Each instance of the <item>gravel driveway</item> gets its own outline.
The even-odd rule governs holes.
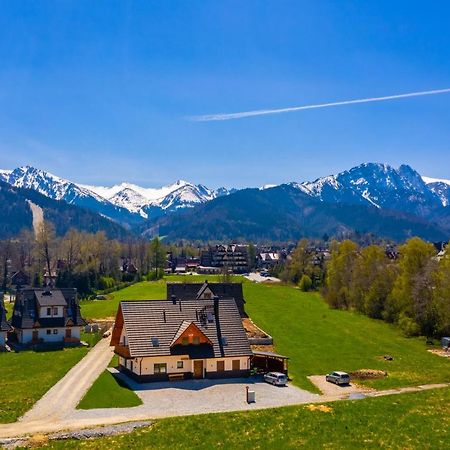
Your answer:
[[[318,400],[320,396],[298,388],[290,384],[285,387],[277,387],[264,382],[261,378],[244,378],[221,380],[190,380],[141,384],[130,380],[121,374],[117,375],[124,380],[136,393],[140,397],[144,404],[136,409],[141,409],[152,418],[218,412],[246,410],[258,409],[313,402]],[[249,404],[246,401],[246,386],[255,392],[257,402]]]

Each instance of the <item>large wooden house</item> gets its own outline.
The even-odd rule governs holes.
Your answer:
[[[218,283],[205,281],[204,283],[167,283],[167,299],[170,300],[176,299],[187,300],[198,299],[196,300],[211,299],[215,297],[222,298],[234,298],[241,317],[248,317],[245,311],[245,302],[242,283],[230,283],[232,282]]]
[[[79,343],[81,330],[87,323],[81,316],[76,289],[44,289],[25,289],[17,291],[11,324],[16,332],[18,343],[25,344],[50,343],[65,343],[70,344]]]
[[[111,345],[115,346],[115,352],[119,357],[119,368],[131,377],[139,381],[167,380],[173,379],[241,377],[249,374],[252,353],[235,300],[231,298],[176,299],[174,296],[171,300],[124,301],[120,303],[112,335]]]
[[[7,320],[6,314],[6,310],[4,306],[3,295],[4,294],[0,292],[0,350],[4,350],[6,342],[7,334],[11,329],[11,327]]]

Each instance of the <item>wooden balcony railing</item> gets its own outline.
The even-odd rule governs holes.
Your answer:
[[[115,346],[115,353],[125,358],[130,358],[130,354],[129,347],[127,346],[121,345],[119,344]]]

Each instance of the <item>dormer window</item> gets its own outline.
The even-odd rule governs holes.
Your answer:
[[[151,339],[153,347],[159,347],[159,339],[156,337],[152,337]]]

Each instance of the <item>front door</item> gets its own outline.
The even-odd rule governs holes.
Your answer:
[[[71,337],[71,330],[70,328],[66,328],[65,337],[68,339],[72,338]]]
[[[38,330],[33,330],[32,335],[32,341],[34,342],[38,341],[39,334]]]
[[[194,363],[194,378],[199,379],[199,378],[203,378],[203,361],[201,360],[195,360]]]

